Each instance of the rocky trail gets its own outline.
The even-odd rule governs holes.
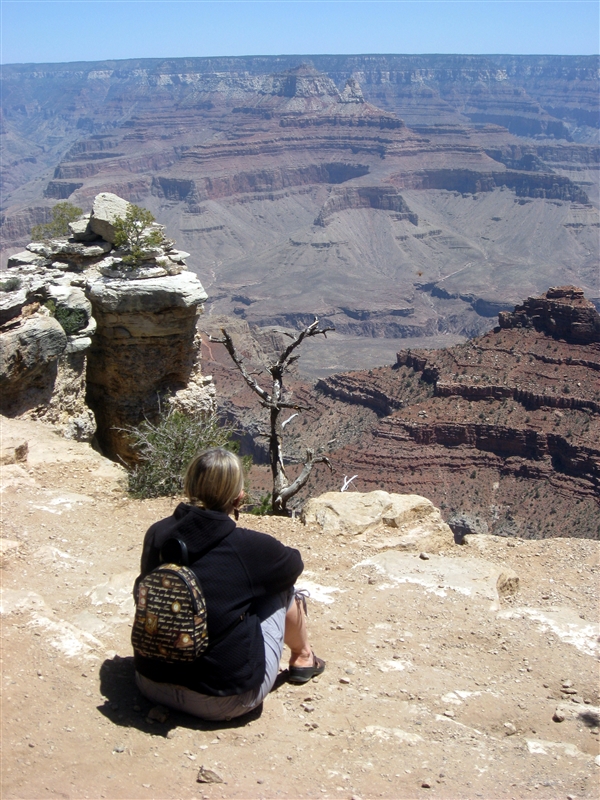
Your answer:
[[[145,528],[172,510],[173,500],[135,501],[126,496],[123,472],[84,444],[64,440],[40,423],[2,419],[2,796],[6,798],[342,798],[596,798],[600,775],[598,669],[598,541],[565,538],[530,541],[489,536],[468,536],[463,546],[452,542],[421,557],[419,550],[400,551],[382,531],[360,536],[334,536],[297,520],[242,516],[241,524],[268,532],[302,551],[306,567],[300,583],[311,591],[309,622],[315,651],[328,662],[325,674],[305,687],[291,685],[282,677],[260,712],[232,723],[207,723],[153,706],[135,688],[129,636],[133,609],[131,594]],[[519,576],[518,592],[497,591],[499,574]]]

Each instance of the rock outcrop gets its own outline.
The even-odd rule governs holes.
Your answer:
[[[178,275],[143,279],[117,279],[102,277],[90,284],[87,290],[99,328],[89,353],[88,400],[95,412],[98,424],[98,439],[103,451],[113,457],[118,455],[126,460],[135,458],[127,443],[127,428],[136,425],[143,419],[156,417],[161,403],[179,390],[190,391],[190,380],[198,371],[198,351],[195,339],[197,318],[206,294],[196,277],[188,271]],[[211,408],[212,399],[209,380],[197,385],[193,403],[196,411]]]
[[[600,347],[598,335],[600,315],[576,287],[559,287],[500,315],[500,325],[492,332],[457,347],[436,351],[400,351],[395,368],[380,368],[368,373],[351,373],[320,380],[316,389],[338,402],[367,407],[381,417],[375,427],[352,444],[334,454],[340,472],[358,476],[355,488],[418,492],[433,499],[457,535],[480,532],[536,538],[564,535],[599,538],[600,456]],[[318,480],[330,481],[324,472]]]
[[[123,429],[155,416],[162,400],[179,403],[189,411],[212,407],[213,386],[201,374],[199,344],[196,340],[196,319],[206,295],[197,277],[186,269],[185,259],[189,254],[175,249],[173,242],[162,237],[162,244],[143,249],[138,263],[130,265],[127,248],[114,249],[114,221],[127,212],[128,202],[115,195],[104,193],[96,197],[91,213],[70,224],[70,236],[29,243],[26,250],[9,257],[7,270],[1,275],[0,318],[2,349],[0,364],[1,410],[5,415],[39,417],[58,426],[66,437],[90,441],[96,432],[100,446],[110,457],[132,458]],[[156,223],[152,230],[163,230]]]
[[[329,492],[309,500],[302,510],[302,521],[306,524],[317,524],[324,534],[343,536],[360,536],[369,538],[376,533],[394,534],[387,537],[386,546],[402,550],[425,550],[433,552],[454,545],[452,531],[442,519],[439,510],[426,498],[415,495],[392,494],[380,490],[367,493],[350,492]]]
[[[600,316],[594,305],[585,298],[582,290],[572,286],[551,288],[541,296],[528,298],[523,305],[517,306],[513,312],[500,312],[499,317],[499,326],[504,329],[526,327],[535,329],[571,343],[580,344],[588,344],[600,342]]]

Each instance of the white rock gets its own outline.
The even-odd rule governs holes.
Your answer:
[[[8,258],[7,264],[8,268],[19,266],[32,266],[36,267],[45,265],[46,259],[28,250],[25,250],[13,255]]]
[[[95,239],[96,235],[92,230],[90,226],[90,219],[89,214],[68,224],[69,230],[71,235],[75,240],[80,242],[91,241]]]
[[[47,258],[51,257],[52,251],[48,246],[48,245],[42,242],[32,242],[26,246],[26,250],[30,251],[30,252],[42,257]]]
[[[106,277],[115,279],[131,281],[134,280],[141,280],[164,277],[169,274],[165,268],[159,266],[140,268],[129,270],[111,268],[112,267],[99,266],[99,272]]]
[[[168,252],[168,256],[172,261],[176,262],[181,261],[191,256],[189,252],[177,250],[172,250]]]
[[[302,520],[305,524],[314,523],[320,525],[324,533],[352,536],[365,533],[374,529],[394,528],[399,534],[394,541],[394,546],[413,548],[426,543],[427,538],[434,534],[443,543],[449,546],[454,542],[451,530],[443,521],[439,512],[429,500],[417,495],[392,494],[379,490],[368,493],[348,492],[328,492],[317,498],[310,499],[303,509]],[[433,549],[427,544],[427,550]]]
[[[105,192],[97,195],[94,200],[90,222],[90,226],[93,232],[100,236],[108,242],[114,244],[115,231],[114,224],[118,218],[124,218],[130,204],[125,200],[115,194]]]
[[[92,342],[91,338],[87,337],[70,337],[65,351],[66,354],[71,354],[85,351],[91,346]]]
[[[492,601],[492,610],[498,610],[500,602],[499,587],[499,578],[506,568],[483,559],[463,556],[460,548],[461,557],[455,557],[432,555],[426,565],[413,554],[394,550],[387,550],[365,560],[361,564],[374,566],[393,584],[411,583],[423,586],[425,590],[443,598],[449,590],[465,596],[480,597]]]
[[[116,313],[149,311],[154,312],[173,307],[187,308],[201,304],[207,299],[207,295],[198,278],[190,272],[186,271],[176,276],[166,276],[161,278],[141,280],[114,280],[103,277],[88,285],[87,295],[93,306],[104,312],[116,312]]]

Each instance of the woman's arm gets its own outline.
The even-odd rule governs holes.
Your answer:
[[[292,587],[304,568],[300,553],[297,549],[286,546],[270,535],[250,530],[237,529],[244,534],[237,539],[236,545],[240,556],[250,577],[255,595],[274,594]]]

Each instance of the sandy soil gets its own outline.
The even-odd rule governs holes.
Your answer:
[[[30,443],[27,461],[2,467],[2,797],[7,798],[349,798],[540,798],[597,797],[600,772],[598,673],[598,542],[562,538],[528,542],[475,536],[425,560],[387,549],[381,536],[359,541],[328,537],[297,521],[243,516],[241,523],[266,531],[301,549],[307,569],[300,582],[311,590],[309,623],[316,652],[328,661],[325,674],[305,687],[291,686],[282,678],[260,711],[246,720],[213,725],[172,712],[164,717],[136,691],[129,640],[132,611],[131,590],[146,527],[172,510],[172,500],[132,501],[124,493],[121,473],[86,446],[64,441],[36,423],[3,421],[3,447],[20,440]],[[519,593],[500,601],[495,591],[495,574],[509,566],[521,577]],[[201,767],[217,775],[221,783],[197,783]]]

